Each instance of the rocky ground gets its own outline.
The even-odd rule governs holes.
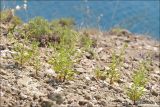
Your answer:
[[[128,107],[132,106],[132,102],[126,94],[125,87],[131,85],[131,76],[138,65],[138,61],[143,59],[150,51],[152,54],[151,58],[152,62],[149,77],[150,79],[145,88],[146,91],[144,95],[137,103],[139,107],[159,107],[160,103],[160,70],[159,60],[160,56],[159,49],[160,45],[157,41],[150,38],[139,35],[135,35],[127,31],[123,31],[120,35],[118,35],[112,32],[98,32],[90,33],[91,37],[96,38],[97,42],[97,46],[93,49],[97,54],[100,60],[91,57],[90,53],[85,52],[81,58],[79,63],[74,65],[75,71],[79,72],[79,74],[75,76],[73,80],[69,80],[63,83],[57,83],[54,77],[56,74],[49,64],[45,60],[49,57],[45,53],[50,53],[52,49],[48,48],[41,47],[41,58],[43,61],[43,69],[39,72],[39,76],[37,77],[34,76],[34,70],[31,66],[26,66],[22,71],[16,67],[14,62],[12,59],[13,50],[13,46],[14,42],[8,42],[8,38],[5,36],[1,36],[0,53],[1,51],[0,70],[0,79],[1,85],[0,90],[1,104],[0,102],[1,107],[118,107]],[[95,78],[94,69],[98,64],[102,70],[102,71],[108,69],[108,64],[111,58],[111,50],[114,49],[118,52],[121,47],[123,46],[124,42],[128,42],[128,48],[126,49],[124,66],[121,67],[121,78],[116,84],[110,85],[108,79],[104,80],[96,80]]]

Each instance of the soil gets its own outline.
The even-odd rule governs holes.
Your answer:
[[[1,36],[0,53],[1,51],[0,72],[0,103],[1,107],[118,107],[131,107],[133,103],[126,94],[126,87],[130,86],[132,82],[131,78],[133,73],[138,66],[138,61],[145,59],[149,52],[151,55],[151,63],[149,71],[149,81],[145,88],[145,93],[140,100],[136,102],[138,107],[159,107],[160,103],[160,66],[159,62],[160,56],[160,52],[159,50],[160,46],[159,42],[149,37],[141,35],[137,35],[133,34],[128,31],[124,30],[119,36],[113,32],[103,32],[97,31],[93,33],[87,33],[94,39],[96,39],[97,44],[93,49],[99,59],[93,57],[91,53],[87,52],[83,52],[83,57],[79,58],[79,62],[74,65],[75,72],[79,73],[75,75],[73,80],[68,80],[61,83],[57,82],[55,78],[56,74],[55,72],[47,62],[48,59],[52,51],[50,48],[44,47],[40,47],[41,53],[41,59],[43,63],[42,68],[38,73],[38,76],[35,76],[35,71],[32,66],[26,66],[22,70],[18,69],[11,55],[14,54],[13,47],[14,42],[8,42],[8,38],[2,34]],[[96,80],[94,70],[98,64],[103,72],[108,68],[111,60],[112,50],[116,50],[118,54],[120,50],[127,41],[128,46],[125,52],[125,58],[124,65],[120,69],[121,76],[119,81],[111,85],[109,83],[109,79],[101,80]]]

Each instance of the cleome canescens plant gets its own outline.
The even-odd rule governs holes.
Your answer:
[[[35,41],[33,42],[32,43],[32,49],[33,55],[31,63],[32,64],[34,69],[35,69],[35,73],[37,77],[38,74],[38,71],[40,71],[41,67],[40,54],[38,44],[39,46],[39,43]]]
[[[28,63],[28,62],[31,58],[33,53],[31,49],[27,48],[24,43],[16,43],[14,46],[14,51],[18,54],[14,54],[14,57],[13,57],[15,61],[21,69],[22,68],[24,67],[24,64]]]
[[[67,79],[72,79],[73,76],[75,72],[74,73],[73,66],[73,62],[71,58],[70,53],[71,50],[64,47],[60,47],[62,48],[58,48],[60,49],[58,50],[57,51],[54,55],[49,61],[50,64],[53,65],[53,68],[56,72],[58,74],[57,79],[62,82],[63,82]]]
[[[145,91],[144,91],[146,83],[147,83],[149,78],[148,77],[148,72],[146,66],[147,63],[143,61],[139,64],[139,69],[138,67],[137,71],[135,71],[132,77],[132,79],[133,83],[132,83],[131,87],[127,88],[127,93],[128,97],[132,100],[134,105],[136,104],[136,100],[137,101],[143,96]]]
[[[113,52],[112,55],[111,63],[109,67],[111,69],[107,70],[107,75],[110,80],[110,84],[112,84],[120,78],[120,74],[118,70],[118,67],[119,69],[122,65],[124,61],[124,59],[125,49],[126,49],[128,45],[126,43],[121,50],[119,55],[117,57],[116,54],[117,53]]]

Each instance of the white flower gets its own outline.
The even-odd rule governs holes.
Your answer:
[[[26,11],[27,8],[27,4],[24,4],[23,7]]]
[[[21,8],[18,4],[16,7],[16,10],[20,10]]]

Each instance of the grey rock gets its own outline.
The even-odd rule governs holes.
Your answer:
[[[75,68],[76,71],[81,74],[82,73],[86,72],[84,68]]]
[[[94,86],[90,87],[91,92],[92,91],[96,90],[96,87],[92,87]]]
[[[153,96],[158,96],[158,92],[157,92],[154,90],[151,91],[151,92]]]
[[[6,46],[2,44],[0,44],[0,50],[5,50],[6,48]]]
[[[123,65],[125,69],[128,69],[129,68],[129,64],[125,63]]]
[[[54,104],[55,103],[51,100],[43,98],[42,101],[41,106],[44,107],[52,107]]]
[[[20,95],[20,97],[22,100],[27,99],[27,95],[26,95],[21,92]]]
[[[103,106],[106,106],[107,104],[105,100],[103,99],[101,99],[98,103]]]
[[[88,107],[94,107],[92,103],[90,102],[89,102],[85,105]]]
[[[87,100],[91,100],[91,96],[89,94],[85,94],[84,98]]]
[[[100,95],[96,95],[93,97],[97,100],[100,100],[101,98],[101,96]]]
[[[48,96],[48,98],[52,100],[52,101],[56,101],[57,104],[60,104],[64,102],[64,99],[61,94],[57,93],[50,93]]]
[[[83,106],[88,103],[87,101],[83,100],[81,100],[81,102],[80,100],[78,104],[82,106]]]

